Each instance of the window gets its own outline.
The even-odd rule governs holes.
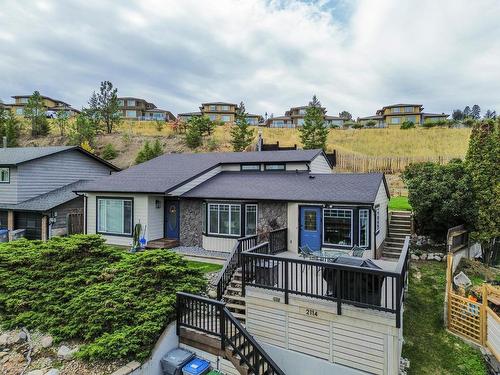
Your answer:
[[[317,211],[315,210],[306,210],[308,209],[304,210],[304,230],[307,231],[317,231]]]
[[[209,233],[212,234],[226,235],[239,236],[241,233],[241,206],[233,204],[209,204]]]
[[[395,113],[400,113],[400,110],[402,110],[398,107],[396,107],[392,109],[392,112]]]
[[[221,118],[222,122],[229,122],[231,121],[231,117],[228,115],[222,115]]]
[[[284,121],[282,120],[276,120],[274,121],[273,122],[273,126],[276,127],[280,127],[278,128],[284,127]]]
[[[406,113],[410,113],[414,111],[413,107],[405,107],[404,110]]]
[[[130,107],[134,107],[136,105],[136,101],[134,100],[127,100],[127,106]]]
[[[209,108],[210,111],[216,111],[216,105],[210,105]]]
[[[410,115],[412,116],[406,116],[406,120],[405,118],[406,121],[410,121],[414,123],[414,125],[417,121],[416,120],[416,116],[414,115]]]
[[[257,233],[257,205],[255,204],[247,204],[245,207],[245,236],[254,235]]]
[[[359,212],[359,246],[362,247],[367,247],[369,243],[369,210],[367,209],[360,209]]]
[[[265,166],[265,170],[268,171],[284,171],[285,169],[285,164],[266,164]]]
[[[299,115],[305,115],[306,113],[306,109],[301,109],[298,111]]]
[[[260,171],[261,169],[261,168],[260,164],[242,164],[241,167],[241,171]]]
[[[323,235],[325,245],[326,244],[342,246],[352,246],[352,218],[353,214],[351,209],[324,209],[323,214],[324,218],[323,223],[324,221]]]
[[[97,205],[97,232],[106,234],[125,235],[129,236],[132,235],[133,219],[133,208],[132,199],[110,198],[98,198]]]
[[[376,233],[379,233],[380,229],[380,208],[381,207],[377,206],[375,208],[375,229]]]
[[[229,111],[229,105],[223,105],[222,108],[223,111]]]
[[[216,115],[215,114],[211,114],[210,113],[209,118],[211,121],[215,121],[216,119]]]
[[[19,102],[24,104],[28,103],[28,99],[30,98],[20,98]]]
[[[247,117],[246,119],[248,123],[248,124],[253,125],[257,124],[257,119],[253,117]]]
[[[22,108],[16,108],[16,115],[23,115],[24,111],[24,109]]]
[[[392,117],[390,120],[391,124],[399,124],[401,119],[398,117]]]
[[[136,116],[136,111],[134,110],[127,110],[126,113],[126,117],[131,118],[135,118]]]
[[[301,119],[297,119],[297,126],[303,126],[304,124],[304,120],[302,117]]]
[[[120,99],[122,100],[118,100],[118,106],[123,107],[124,105],[124,100]]]
[[[0,183],[10,183],[10,169],[7,167],[3,168],[0,168]]]

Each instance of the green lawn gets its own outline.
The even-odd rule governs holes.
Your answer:
[[[204,273],[214,272],[218,271],[222,269],[222,265],[218,264],[204,262],[194,261],[188,260],[188,265],[190,268],[197,269]]]
[[[444,327],[443,318],[443,307],[445,284],[445,263],[431,262],[412,262],[410,276],[409,295],[405,303],[404,322],[403,326],[405,343],[403,347],[403,357],[410,359],[409,375],[441,374],[446,375],[486,375],[485,365],[479,350],[467,344],[463,341],[447,332]]]
[[[389,202],[389,210],[392,211],[411,211],[411,207],[408,201],[408,197],[400,196],[396,197],[391,197],[390,201]]]

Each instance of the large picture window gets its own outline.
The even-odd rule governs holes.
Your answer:
[[[368,247],[369,243],[369,210],[367,209],[360,209],[359,212],[359,246],[362,247]]]
[[[233,204],[209,204],[208,210],[209,218],[209,226],[208,230],[209,234],[224,235],[239,236],[241,233],[241,206]]]
[[[105,234],[123,235],[128,236],[132,235],[133,219],[133,204],[131,199],[111,198],[98,198],[97,205],[97,232]]]
[[[257,205],[255,204],[247,204],[245,207],[245,234],[246,236],[255,235],[257,232]]]
[[[353,211],[350,209],[324,209],[323,213],[324,231],[323,235],[325,244],[343,246],[352,246],[352,227]]]
[[[10,181],[10,169],[7,167],[3,167],[1,168],[0,169],[0,183],[9,183]]]

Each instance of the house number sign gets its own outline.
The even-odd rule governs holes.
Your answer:
[[[305,311],[305,315],[309,316],[318,317],[318,311],[314,309],[310,308],[305,308],[304,313]]]

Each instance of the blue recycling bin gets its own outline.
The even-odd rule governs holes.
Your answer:
[[[8,235],[9,231],[6,229],[0,229],[0,243],[3,242],[8,242],[9,237]]]
[[[183,367],[182,372],[183,370],[183,375],[203,375],[209,372],[210,370],[210,363],[207,361],[199,358],[195,358],[186,365]]]

